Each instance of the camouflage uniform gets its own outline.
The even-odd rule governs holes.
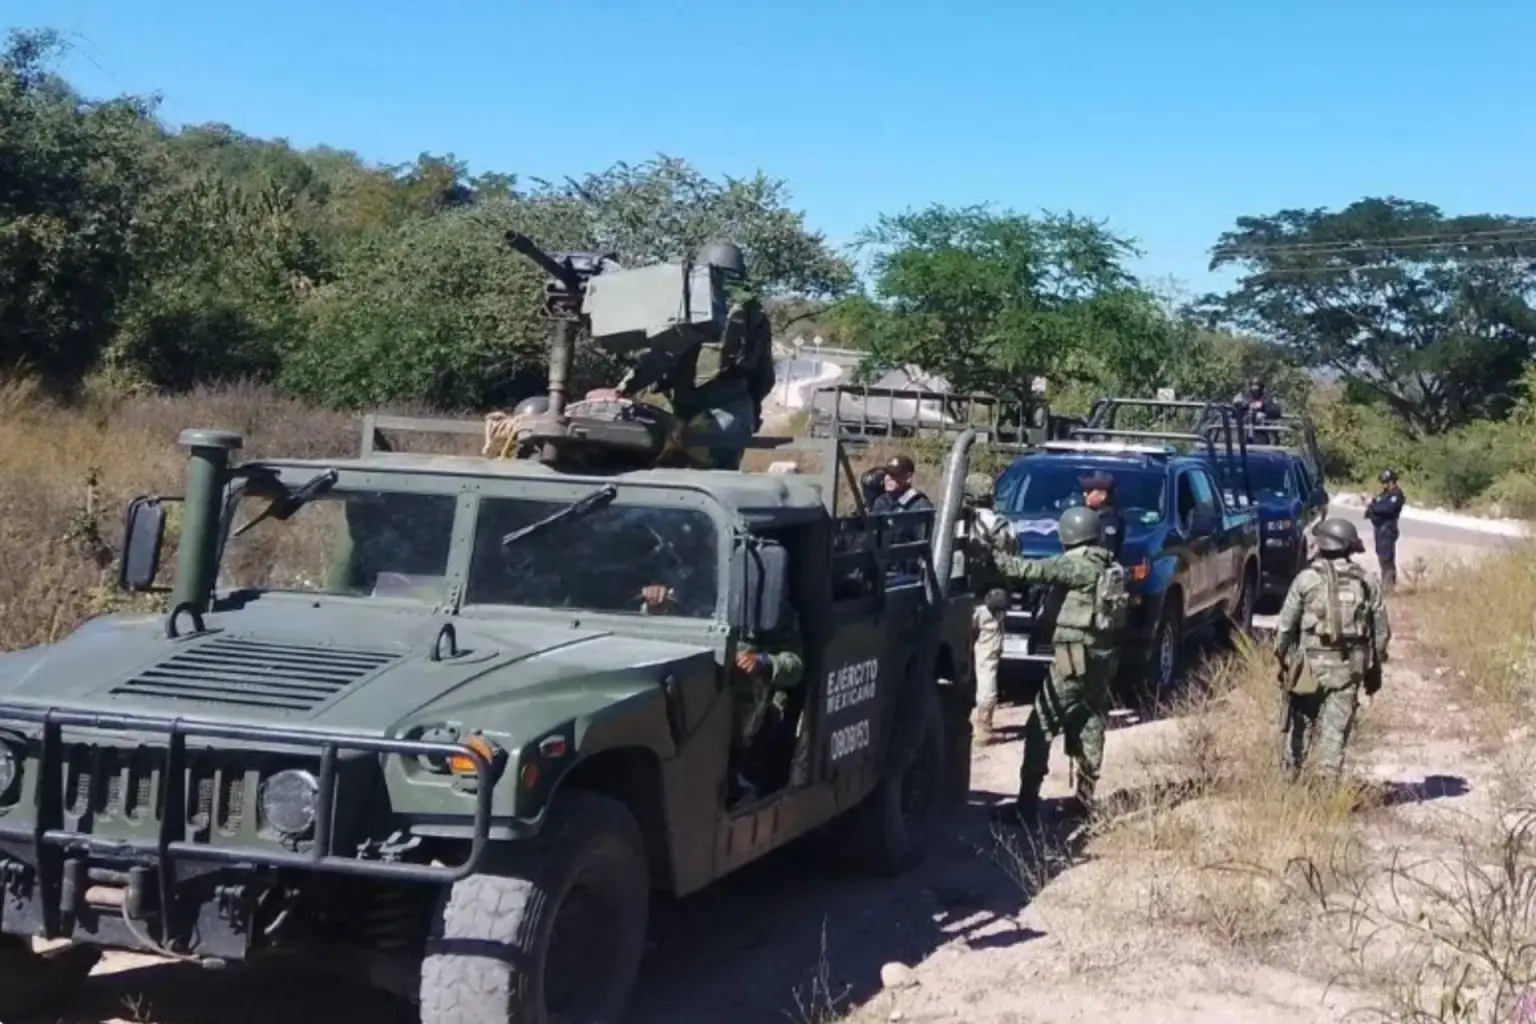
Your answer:
[[[1120,633],[1124,623],[1123,609],[1116,628],[1104,628],[1096,612],[1101,582],[1116,562],[1102,545],[1097,513],[1079,506],[1064,512],[1059,529],[1065,552],[1048,559],[1027,559],[1000,553],[995,556],[999,569],[1014,583],[1046,583],[1065,588],[1052,637],[1054,656],[1048,680],[1043,684],[1026,723],[1018,802],[1009,810],[1025,823],[1033,823],[1038,811],[1039,791],[1048,772],[1050,744],[1057,735],[1065,735],[1066,750],[1077,766],[1076,796],[1082,811],[1090,809],[1101,766],[1112,684],[1118,668]]]
[[[804,670],[803,641],[795,611],[786,600],[781,610],[779,623],[774,630],[761,634],[748,633],[743,635],[737,647],[737,656],[748,655],[756,662],[750,673],[733,662],[730,667],[733,720],[733,762],[735,766],[730,796],[732,802],[753,797],[757,793],[751,769],[761,755],[759,741],[768,722],[784,712],[789,690],[801,684]]]
[[[1276,628],[1275,651],[1287,666],[1284,725],[1286,768],[1296,774],[1307,759],[1308,735],[1314,726],[1317,731],[1318,759],[1326,775],[1336,782],[1342,773],[1345,750],[1353,729],[1361,685],[1374,694],[1391,635],[1379,580],[1363,567],[1349,560],[1349,555],[1364,548],[1353,525],[1345,520],[1329,519],[1314,528],[1320,554],[1295,577],[1285,599]],[[1291,660],[1299,649],[1304,659],[1300,664]]]
[[[771,325],[756,293],[745,278],[745,263],[740,248],[731,243],[714,243],[699,255],[699,261],[715,268],[722,274],[728,317],[720,339],[706,342],[674,361],[654,350],[639,358],[615,388],[619,395],[629,397],[654,386],[668,394],[672,413],[684,422],[691,437],[703,443],[689,446],[689,455],[696,464],[710,468],[738,469],[742,461],[745,444],[761,426],[761,404],[772,391],[776,377],[772,349]],[[730,440],[729,446],[712,447],[712,439]]]
[[[723,271],[728,318],[720,340],[703,344],[680,364],[672,382],[674,412],[684,419],[693,435],[707,442],[692,449],[698,460],[716,468],[738,469],[745,451],[740,443],[750,439],[761,426],[761,405],[775,385],[776,373],[773,362],[771,325],[757,293],[746,280],[744,259],[739,248],[730,243],[717,243],[708,247],[699,259]],[[706,440],[715,436],[735,442],[731,447],[710,447]]]

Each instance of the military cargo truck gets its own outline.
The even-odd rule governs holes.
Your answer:
[[[822,467],[814,474],[635,469],[599,476],[533,460],[392,451],[388,431],[479,434],[482,423],[369,417],[358,458],[239,462],[240,436],[207,429],[182,433],[189,457],[185,494],[136,500],[126,513],[120,585],[153,593],[169,575],[168,614],[98,617],[62,640],[0,657],[0,1019],[76,985],[102,949],[136,950],[219,967],[283,952],[364,970],[377,984],[410,990],[429,1024],[620,1020],[637,978],[651,893],[690,894],[793,840],[813,835],[842,861],[877,873],[912,865],[942,814],[963,800],[969,786],[971,568],[954,541],[973,433],[955,439],[938,511],[875,517],[838,497],[853,468],[836,438],[810,444]],[[780,626],[783,599],[798,616],[805,669],[747,758],[733,755],[730,668],[747,632]],[[661,584],[672,594],[670,614],[646,614],[641,592]],[[174,572],[159,573],[171,509],[179,514]],[[922,519],[932,541],[893,543],[891,527]],[[66,955],[45,957],[30,940],[70,939]],[[758,438],[753,445],[793,451],[801,442]]]

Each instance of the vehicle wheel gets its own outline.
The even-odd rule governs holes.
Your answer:
[[[42,1010],[77,991],[101,957],[101,950],[92,946],[71,945],[43,953],[35,952],[29,939],[0,934],[0,1021],[11,1021]]]
[[[945,805],[946,744],[942,713],[935,687],[922,683],[922,699],[914,703],[922,717],[917,750],[901,771],[886,775],[864,801],[834,823],[828,833],[834,859],[853,870],[888,877],[906,872],[921,861],[926,845]]]
[[[1182,669],[1183,620],[1181,599],[1177,593],[1169,593],[1153,635],[1152,659],[1148,667],[1148,675],[1142,702],[1150,709],[1155,710],[1165,705],[1172,695]]]
[[[480,873],[453,885],[442,898],[422,966],[420,1018],[423,1024],[613,1024],[622,1018],[634,988],[645,940],[649,897],[648,868],[642,835],[636,820],[620,802],[598,794],[573,791],[559,798],[538,848],[514,853],[497,874]]]
[[[1257,570],[1251,566],[1245,569],[1233,613],[1229,618],[1224,618],[1222,625],[1225,637],[1230,643],[1236,632],[1252,636],[1258,589],[1258,579]]]

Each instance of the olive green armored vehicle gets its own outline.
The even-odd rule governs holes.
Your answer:
[[[971,568],[955,542],[972,433],[955,438],[938,511],[877,517],[837,496],[853,470],[838,439],[810,442],[821,467],[810,473],[571,468],[560,458],[499,458],[390,451],[387,431],[480,433],[482,423],[368,418],[358,458],[239,461],[240,436],[207,429],[182,434],[189,461],[184,495],[138,499],[127,511],[120,584],[139,593],[168,582],[167,614],[95,618],[59,642],[0,656],[0,1020],[76,985],[101,949],[149,951],[219,967],[283,952],[361,969],[378,984],[410,990],[429,1024],[619,1021],[638,977],[651,893],[691,894],[776,848],[814,833],[842,860],[881,873],[912,864],[935,822],[969,790]],[[745,634],[780,629],[786,603],[799,623],[805,671],[748,752],[734,750],[731,668]],[[663,613],[642,598],[658,585],[671,597]],[[803,442],[757,438],[752,446],[791,450]],[[162,546],[175,543],[175,562],[161,574]],[[71,941],[50,955],[32,939]],[[919,523],[927,538],[901,541]]]

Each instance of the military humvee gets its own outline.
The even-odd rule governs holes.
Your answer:
[[[480,433],[481,423],[368,418],[358,458],[237,462],[241,437],[216,430],[185,431],[190,456],[184,496],[136,500],[127,512],[120,584],[140,592],[156,585],[169,508],[181,513],[169,614],[98,617],[59,642],[0,656],[0,1019],[77,983],[103,948],[141,950],[218,967],[284,951],[332,965],[357,964],[378,984],[413,990],[424,1022],[612,1022],[621,1016],[638,975],[651,891],[688,894],[793,840],[813,834],[846,863],[882,873],[912,864],[937,819],[969,791],[971,568],[954,541],[973,432],[955,439],[938,511],[879,517],[840,505],[838,481],[853,472],[839,440],[809,442],[822,461],[816,474],[643,469],[591,476],[536,461],[387,451],[384,430]],[[798,613],[806,671],[752,751],[733,753],[730,667],[744,631],[775,627],[784,599]],[[641,590],[662,583],[675,595],[671,614],[643,614]],[[895,520],[922,521],[931,540],[893,541]],[[61,958],[33,949],[31,938],[72,940]],[[803,442],[757,438],[752,446],[793,450]],[[732,804],[738,775],[752,786]]]

